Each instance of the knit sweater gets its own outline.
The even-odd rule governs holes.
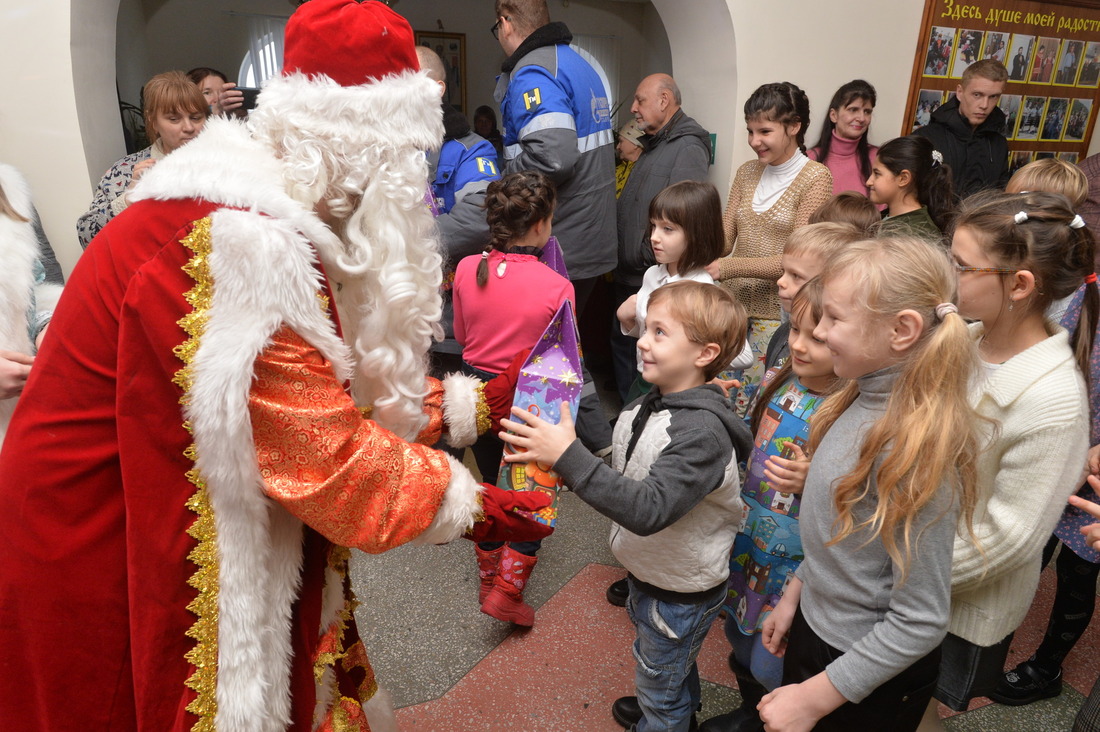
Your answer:
[[[846,191],[856,191],[865,196],[869,193],[865,184],[868,177],[861,171],[857,147],[860,140],[851,140],[840,136],[833,130],[828,156],[824,161],[819,159],[820,149],[815,147],[808,150],[807,155],[810,159],[824,164],[829,170],[833,178],[833,195]],[[868,150],[871,163],[873,163],[877,155],[878,146],[869,145]]]
[[[767,165],[758,161],[749,161],[739,168],[731,187],[723,221],[726,239],[724,255],[719,261],[720,283],[738,297],[750,318],[779,320],[780,306],[775,282],[781,274],[780,259],[788,237],[793,230],[808,223],[809,215],[832,196],[832,176],[824,165],[811,161],[806,164],[787,190],[768,210],[758,213],[752,210],[753,194]]]
[[[985,555],[961,525],[954,542],[950,632],[982,647],[997,643],[1019,626],[1028,611],[1039,581],[1041,553],[1067,501],[1084,479],[1089,427],[1087,392],[1070,350],[1067,333],[1059,328],[1053,335],[1012,358],[995,371],[971,397],[978,411],[1000,424],[989,444],[981,453],[978,466],[979,502],[974,514],[974,533]],[[972,337],[979,339],[984,331],[980,323],[971,326]]]
[[[867,430],[883,416],[899,370],[890,367],[859,378],[859,396],[836,420],[815,451],[803,492],[799,521],[805,558],[795,575],[804,582],[799,603],[807,623],[820,638],[843,653],[826,667],[827,678],[847,700],[859,703],[872,691],[935,649],[945,636],[949,610],[951,567],[951,537],[955,534],[957,513],[951,490],[944,484],[920,514],[913,517],[911,539],[913,556],[905,582],[900,582],[900,568],[892,561],[881,540],[864,528],[831,545],[837,515],[832,493],[837,480],[853,471]],[[856,525],[870,518],[878,489],[873,484],[853,512]],[[905,541],[898,531],[898,544]]]

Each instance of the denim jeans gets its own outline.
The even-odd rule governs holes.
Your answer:
[[[634,728],[639,732],[687,732],[692,714],[699,708],[701,698],[699,677],[696,660],[705,637],[717,615],[725,596],[725,591],[715,592],[712,600],[699,603],[673,603],[660,600],[639,591],[631,580],[627,611],[637,633],[633,649],[636,663],[635,674],[636,695],[644,716]]]
[[[746,636],[741,630],[734,615],[728,614],[723,628],[730,643],[737,663],[750,671],[753,677],[770,692],[782,685],[783,667],[783,660],[773,655],[762,644],[762,633],[758,632]]]

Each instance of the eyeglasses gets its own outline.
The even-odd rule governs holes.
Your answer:
[[[964,266],[956,262],[952,263],[959,274],[968,273],[974,273],[978,274],[985,273],[1008,274],[1014,274],[1020,270],[1009,268],[983,267],[976,267]]]
[[[491,26],[490,31],[495,40],[499,40],[499,31],[501,24],[504,18],[499,16],[495,23]]]

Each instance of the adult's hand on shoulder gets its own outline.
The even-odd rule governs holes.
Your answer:
[[[19,352],[0,350],[0,399],[7,399],[17,396],[22,392],[30,372],[34,357]]]

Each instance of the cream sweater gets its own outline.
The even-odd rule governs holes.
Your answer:
[[[1041,552],[1068,500],[1084,479],[1089,430],[1087,393],[1084,381],[1076,366],[1066,332],[1059,328],[1052,336],[1010,359],[994,372],[971,398],[979,412],[1000,424],[979,457],[979,502],[974,515],[974,532],[985,554],[972,542],[962,522],[954,542],[950,632],[982,647],[997,643],[1020,625],[1029,608],[1039,581]],[[983,331],[981,323],[970,326],[973,337],[977,340]]]

